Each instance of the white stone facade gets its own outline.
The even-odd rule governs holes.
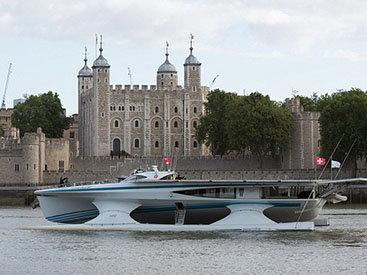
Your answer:
[[[110,67],[107,61],[103,56],[101,46],[100,55],[93,64],[92,70],[87,67],[86,58],[85,65],[80,71],[78,76],[79,114],[79,153],[80,157],[95,156],[108,156],[112,154],[128,154],[134,156],[200,156],[205,155],[206,151],[203,145],[200,145],[194,137],[195,129],[204,110],[204,105],[208,92],[208,87],[201,86],[201,64],[192,54],[192,46],[190,50],[190,56],[185,60],[184,69],[184,87],[178,85],[178,78],[176,68],[168,61],[168,50],[166,54],[166,61],[159,67],[156,77],[157,81],[156,85],[124,85],[110,85]]]

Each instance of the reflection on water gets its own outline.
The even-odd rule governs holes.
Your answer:
[[[246,274],[250,273],[273,274],[308,274],[318,273],[365,274],[366,267],[367,225],[367,206],[343,206],[324,208],[323,215],[330,217],[330,226],[317,228],[315,232],[178,232],[160,233],[156,232],[80,231],[26,231],[16,229],[20,227],[43,225],[48,224],[44,219],[39,209],[33,210],[29,208],[0,208],[0,239],[1,247],[0,266],[1,274],[23,274],[28,273],[39,274],[62,273],[101,274],[164,274],[181,273],[186,274],[221,273]]]

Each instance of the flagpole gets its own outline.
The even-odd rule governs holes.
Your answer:
[[[335,179],[336,179],[340,172],[345,162],[349,155],[357,140],[358,139],[355,139],[348,152],[341,165],[340,166],[340,167],[335,177]]]
[[[343,135],[342,135],[334,149],[327,162],[324,166],[322,172],[321,171],[319,178],[317,179],[320,179],[327,166],[330,161],[330,160],[338,147],[345,134],[343,132]]]

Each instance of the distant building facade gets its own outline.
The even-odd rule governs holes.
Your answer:
[[[87,65],[87,58],[85,58],[85,65],[78,73],[79,143],[79,155],[83,157],[90,156],[106,156],[120,154],[126,154],[134,156],[201,156],[206,154],[205,146],[199,144],[194,135],[200,117],[203,113],[206,99],[208,92],[208,87],[201,86],[201,64],[193,54],[192,41],[191,42],[190,53],[184,64],[184,87],[178,86],[178,77],[176,67],[169,62],[168,44],[166,50],[166,61],[157,69],[156,80],[156,85],[132,85],[124,85],[110,85],[110,65],[103,55],[102,42],[100,48],[100,55],[94,62],[91,70]]]

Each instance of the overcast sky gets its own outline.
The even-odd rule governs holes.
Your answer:
[[[38,94],[52,90],[58,93],[68,115],[77,112],[77,73],[83,65],[84,46],[88,47],[88,63],[90,67],[95,57],[95,33],[103,35],[104,55],[111,65],[111,84],[129,84],[128,67],[131,67],[133,84],[155,84],[156,70],[164,61],[165,40],[170,44],[170,61],[176,66],[179,76],[179,84],[183,85],[183,63],[189,52],[189,34],[194,33],[194,54],[202,64],[202,85],[209,86],[215,76],[219,76],[212,87],[242,94],[256,91],[270,95],[271,99],[279,101],[292,96],[292,89],[303,95],[331,93],[339,89],[361,88],[367,91],[367,1],[361,0],[279,0],[275,1],[267,0],[246,1],[226,0],[221,1],[205,0],[188,1],[150,0],[91,0],[87,1],[69,0],[0,0],[0,94],[2,99],[9,62],[14,63],[6,98],[6,107],[13,107],[13,99],[22,97],[22,94]]]

